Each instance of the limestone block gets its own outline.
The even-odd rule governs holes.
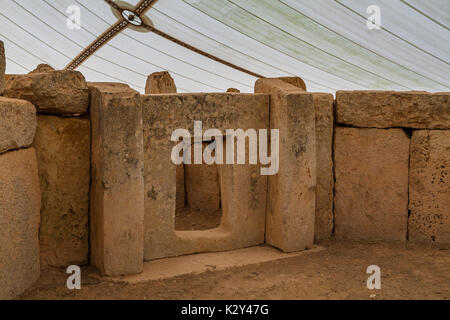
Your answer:
[[[202,121],[203,132],[214,127],[224,133],[226,129],[267,129],[269,125],[269,96],[262,94],[211,93],[206,94],[167,94],[142,96],[144,135],[145,234],[144,259],[148,260],[194,253],[232,250],[264,243],[265,215],[267,184],[267,176],[261,176],[260,165],[240,164],[219,165],[220,186],[222,205],[222,220],[218,228],[201,231],[175,231],[176,195],[176,171],[177,166],[171,160],[172,149],[177,143],[170,140],[174,129],[184,128],[193,134],[194,121]]]
[[[36,128],[36,110],[34,106],[27,101],[23,100],[0,97],[0,154],[8,150],[30,147],[34,137]]]
[[[306,85],[303,80],[299,77],[280,77],[277,79],[279,79],[292,85],[303,90],[303,91],[307,91]]]
[[[122,91],[91,87],[91,110],[92,134],[91,157],[91,196],[90,225],[91,263],[105,275],[122,275],[142,272],[143,266],[143,238],[144,204],[143,167],[142,113],[140,96],[137,92],[127,89]]]
[[[332,153],[334,122],[334,99],[333,95],[324,93],[313,93],[315,112],[317,164],[316,210],[315,223],[315,241],[330,239],[333,229],[333,211],[334,179]]]
[[[418,130],[413,132],[411,143],[410,174],[410,185],[409,190],[410,200],[409,204],[410,214],[408,224],[409,241],[420,242],[450,243],[450,134],[450,130]]]
[[[57,114],[66,115],[82,114],[86,112],[89,106],[89,91],[84,77],[80,72],[63,70],[64,71],[56,71],[41,73],[35,73],[24,75],[12,75],[8,77],[5,89],[4,96],[22,99],[29,101],[34,105],[39,113]]]
[[[39,241],[38,237],[39,225],[40,196],[37,163],[34,148],[9,152],[0,155],[0,285],[0,299],[10,299],[20,294],[34,283],[40,277],[39,248]]]
[[[2,95],[5,87],[5,79],[6,61],[5,56],[4,45],[2,41],[0,39],[0,95]]]
[[[335,134],[334,156],[335,176],[335,234],[338,239],[367,240],[406,240],[408,211],[408,181],[409,139],[402,129],[382,129],[337,127]]]
[[[150,75],[147,79],[145,90],[145,94],[157,94],[172,93],[176,93],[177,89],[175,83],[173,79],[167,71],[157,72]]]
[[[33,146],[36,149],[39,169],[39,175],[42,197],[40,236],[41,264],[59,267],[66,267],[72,264],[80,265],[88,262],[89,242],[89,194],[90,172],[90,120],[84,118],[62,117],[43,115],[38,115],[38,125]]]
[[[279,79],[258,79],[255,85],[255,93],[269,93],[271,98],[270,105],[270,129],[279,129],[280,137],[279,156],[280,160],[278,174],[269,177],[267,218],[266,227],[266,242],[286,252],[298,251],[313,247],[315,217],[316,163],[315,112],[313,96],[301,89]]]
[[[401,127],[423,129],[450,129],[450,92],[443,93],[411,92],[377,91],[338,91],[336,94],[336,123],[359,127],[371,127],[382,128]]]

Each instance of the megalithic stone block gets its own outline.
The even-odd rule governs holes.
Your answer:
[[[150,75],[147,79],[145,90],[145,94],[161,94],[176,93],[177,89],[175,83],[173,79],[167,71],[157,72]]]
[[[450,129],[450,92],[444,92],[439,93],[417,92],[370,91],[336,91],[336,123],[357,127],[366,127],[385,128],[400,127],[420,129]]]
[[[92,84],[91,89],[91,114],[92,130],[91,153],[91,229],[91,263],[105,275],[123,275],[143,272],[143,245],[144,201],[143,166],[143,143],[142,110],[140,96],[137,92],[125,88]]]
[[[20,294],[34,283],[40,277],[39,244],[39,236],[40,206],[41,202],[36,155],[33,148],[11,151],[0,155],[0,299],[11,299]]]
[[[63,115],[71,115],[84,114],[87,110],[89,106],[89,90],[84,77],[80,72],[76,71],[60,70],[62,71],[51,71],[40,73],[34,73],[22,75],[10,75],[7,79],[4,94],[7,97],[27,100],[33,104],[39,113]]]
[[[400,128],[386,129],[337,127],[335,134],[334,155],[335,177],[335,197],[334,201],[335,221],[335,236],[339,239],[381,241],[406,241],[408,212],[408,168],[410,139]]]
[[[280,138],[279,155],[280,160],[278,174],[269,177],[267,216],[266,217],[266,242],[286,252],[298,251],[313,247],[315,211],[316,161],[315,115],[313,95],[305,92],[301,89],[279,79],[259,79],[255,85],[255,93],[270,93],[270,129],[279,129]]]
[[[0,97],[0,153],[10,150],[28,147],[32,144],[36,129],[36,110],[34,106],[27,101],[23,100]]]
[[[40,234],[41,258],[42,266],[66,267],[73,264],[80,265],[88,263],[89,241],[89,200],[90,178],[90,133],[91,127],[89,119],[78,117],[62,117],[38,114],[38,125],[33,145],[36,150],[38,160],[42,199]]]

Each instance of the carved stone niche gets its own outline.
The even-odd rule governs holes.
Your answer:
[[[177,166],[171,160],[172,149],[178,142],[170,141],[174,130],[180,128],[186,129],[193,135],[194,121],[202,121],[203,132],[214,127],[224,133],[226,129],[256,129],[269,129],[269,96],[264,94],[199,93],[201,94],[181,94],[147,95],[142,96],[142,104],[144,139],[144,260],[148,260],[194,253],[230,250],[257,245],[264,244],[267,187],[267,176],[260,175],[260,165],[244,164],[225,164],[217,166],[222,216],[219,227],[206,230],[177,231],[175,226],[177,194],[177,186],[181,188],[180,175],[184,173],[178,169],[178,185],[177,181]],[[178,197],[185,192],[178,191]]]

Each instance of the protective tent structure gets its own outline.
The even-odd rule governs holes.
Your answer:
[[[57,69],[75,68],[83,73],[88,81],[104,81],[123,82],[142,92],[148,75],[156,71],[167,70],[171,73],[180,92],[219,92],[231,87],[251,93],[256,77],[299,76],[304,79],[309,91],[334,92],[338,90],[407,90],[450,91],[450,0],[161,0],[157,1],[141,0],[114,1],[110,0],[3,0],[0,12],[0,38],[5,44],[8,74],[27,73],[41,63],[49,64]]]

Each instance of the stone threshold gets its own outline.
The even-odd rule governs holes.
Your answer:
[[[291,253],[285,253],[269,245],[258,246],[235,250],[222,252],[196,254],[160,259],[144,262],[143,272],[139,274],[116,277],[103,277],[98,274],[94,275],[102,280],[132,284],[136,284],[149,281],[162,280],[173,278],[184,275],[201,274],[206,272],[227,270],[227,269],[281,260],[300,256],[307,255],[325,250],[324,247],[315,245],[312,249]]]

